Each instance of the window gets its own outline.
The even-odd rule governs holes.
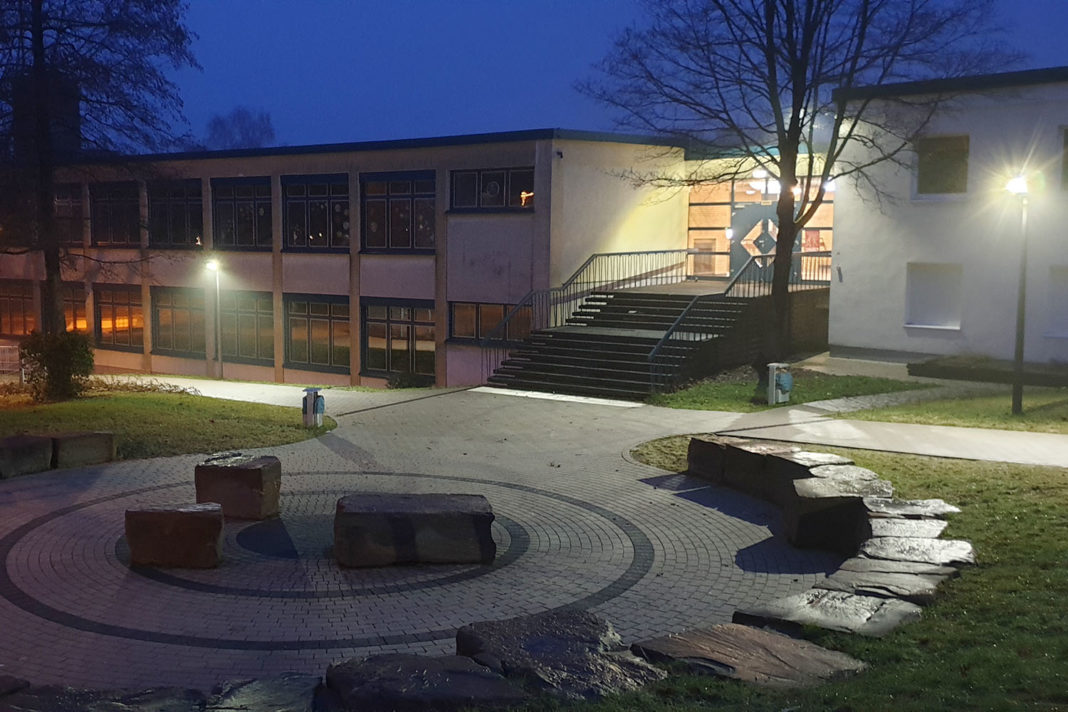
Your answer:
[[[82,193],[81,184],[60,184],[55,186],[54,193],[54,203],[55,227],[59,243],[68,246],[82,246],[84,241],[83,236],[83,227],[84,223]]]
[[[480,340],[486,337],[513,308],[512,305],[499,304],[455,302],[451,304],[450,338]],[[531,307],[522,307],[507,324],[505,333],[499,334],[508,340],[519,341],[529,336],[531,325]]]
[[[215,249],[229,249],[270,250],[272,246],[272,223],[270,178],[212,179],[214,238]]]
[[[130,286],[119,286],[107,287],[101,286],[94,289],[95,321],[97,329],[97,345],[101,348],[134,351],[143,351],[143,313],[140,287]]]
[[[179,288],[152,288],[152,297],[153,353],[195,354],[203,357],[206,351],[205,345],[204,290]]]
[[[86,311],[86,293],[83,283],[68,283],[63,285],[63,305],[66,331],[88,332],[88,325]]]
[[[350,364],[350,333],[349,306],[347,298],[311,295],[286,295],[286,366],[314,370],[348,373]]]
[[[917,177],[916,192],[921,195],[956,194],[967,192],[969,136],[923,137],[917,142]]]
[[[349,201],[348,177],[346,173],[327,176],[283,176],[281,180],[284,197],[286,249],[334,249],[347,250],[350,242]]]
[[[952,329],[959,329],[961,325],[963,305],[963,266],[958,264],[924,263],[907,263],[907,299],[906,326]]]
[[[515,210],[534,210],[534,169],[530,166],[525,168],[491,169],[464,171],[453,171],[452,176],[452,189],[451,208],[455,210],[479,210],[492,211]]]
[[[242,362],[273,364],[274,354],[274,323],[272,294],[265,292],[251,292],[223,291],[221,295],[222,341],[222,353],[225,360]]]
[[[372,251],[433,251],[435,243],[435,178],[433,170],[415,173],[364,174],[361,178],[362,220],[362,249]]]
[[[29,334],[36,326],[36,314],[33,301],[33,283],[28,281],[6,280],[0,280],[0,334],[7,336],[21,336]]]
[[[365,299],[363,306],[363,346],[364,350],[363,371],[370,373],[411,373],[430,377],[434,377],[435,345],[433,303],[412,301],[398,302],[377,302]]]
[[[99,246],[122,247],[131,247],[135,248],[140,246],[140,230],[139,193],[136,181],[94,184],[90,186],[92,244]]]
[[[183,248],[200,247],[203,226],[202,213],[201,181],[197,179],[185,180],[163,181],[149,183],[147,187],[149,215],[149,243],[151,247],[172,248]]]

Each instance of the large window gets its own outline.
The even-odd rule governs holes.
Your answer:
[[[347,298],[318,295],[286,295],[286,363],[288,367],[348,373],[350,361],[350,333],[349,306]]]
[[[90,186],[92,244],[97,246],[130,247],[140,247],[140,228],[139,195],[137,183],[131,181],[94,184]]]
[[[285,242],[287,249],[327,250],[332,249],[347,250],[350,240],[350,216],[348,176],[343,174],[324,176],[282,176],[285,216]]]
[[[140,287],[128,286],[97,286],[94,293],[95,315],[98,348],[139,351],[143,351],[143,313]]]
[[[362,371],[372,375],[395,373],[412,373],[429,377],[434,376],[435,350],[433,302],[363,300],[363,341],[364,357],[362,361]]]
[[[182,248],[201,247],[203,226],[202,213],[201,181],[197,179],[152,182],[147,185],[149,213],[149,244],[154,247],[169,248]]]
[[[415,173],[366,174],[361,177],[363,250],[371,251],[433,251],[435,243],[435,180],[433,170]]]
[[[82,246],[84,241],[83,234],[84,217],[83,210],[82,189],[80,184],[60,184],[55,186],[54,197],[55,228],[60,244],[68,246]]]
[[[534,210],[534,171],[532,167],[518,168],[453,171],[452,176],[452,186],[451,209],[456,210],[474,210],[491,211],[514,210]]]
[[[152,288],[153,338],[153,352],[183,355],[194,354],[203,358],[205,350],[204,292],[199,289],[173,288]]]
[[[0,334],[7,336],[21,336],[29,334],[36,326],[35,312],[33,301],[33,286],[31,282],[18,280],[0,280]]]
[[[254,363],[272,364],[274,356],[274,323],[272,294],[265,292],[253,292],[223,291],[221,295],[222,341],[222,352],[225,360]]]
[[[66,331],[88,332],[88,326],[86,310],[86,293],[83,283],[68,283],[63,285],[62,294]]]
[[[256,178],[214,179],[212,185],[214,232],[214,245],[216,249],[251,249],[270,250],[272,246],[272,222],[270,178]]]
[[[480,340],[487,336],[513,308],[514,305],[483,303],[451,302],[450,338],[457,339]],[[531,307],[522,307],[507,324],[504,332],[498,335],[509,340],[519,341],[529,336],[531,324]]]
[[[957,194],[967,192],[968,176],[969,136],[922,137],[917,143],[917,175],[916,192],[920,195]]]

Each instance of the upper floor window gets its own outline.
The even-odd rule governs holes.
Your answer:
[[[451,209],[456,210],[480,210],[489,211],[512,210],[534,210],[534,170],[531,166],[521,168],[452,171],[452,186]]]
[[[969,148],[969,136],[942,136],[921,138],[917,143],[917,165],[916,194],[921,195],[956,194],[967,193]]]
[[[370,251],[433,251],[435,244],[435,176],[433,170],[411,173],[365,174],[361,176],[362,222],[362,249]]]
[[[7,336],[21,336],[29,334],[36,326],[36,314],[33,302],[33,285],[30,281],[12,280],[0,280],[0,334]]]
[[[285,245],[287,249],[338,249],[347,250],[350,242],[350,214],[348,176],[344,174],[323,176],[283,176],[281,180],[284,198]]]
[[[212,179],[214,235],[214,248],[219,249],[258,249],[269,250],[272,246],[271,186],[269,177],[256,178]]]
[[[99,246],[126,247],[140,247],[140,226],[139,193],[137,183],[132,181],[124,182],[98,183],[90,186],[92,244]]]
[[[54,189],[54,205],[55,227],[59,243],[68,246],[81,246],[83,242],[83,228],[84,222],[82,192],[81,184],[57,184]]]
[[[197,179],[150,182],[147,186],[149,215],[149,244],[154,247],[175,248],[199,247],[202,243],[202,210],[201,181]]]

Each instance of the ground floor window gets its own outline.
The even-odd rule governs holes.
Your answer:
[[[293,368],[348,373],[350,361],[350,327],[348,298],[320,295],[285,295],[286,311],[286,365]]]
[[[410,373],[433,378],[435,369],[435,343],[433,301],[363,300],[363,340],[364,356],[362,362],[364,372],[373,375]]]
[[[183,355],[193,354],[202,358],[206,350],[205,341],[204,296],[203,290],[178,288],[153,288],[152,293],[153,337],[153,352],[163,353],[168,352]]]
[[[273,364],[274,354],[274,320],[272,295],[268,292],[223,291],[221,295],[220,303],[222,332],[222,352],[224,359],[230,361]]]
[[[95,313],[94,317],[97,331],[97,345],[101,348],[136,351],[143,351],[143,312],[140,286],[97,286],[94,293]]]
[[[8,280],[0,280],[0,334],[7,336],[21,336],[29,334],[36,327],[36,314],[33,303],[33,285],[30,281]]]
[[[86,307],[86,294],[84,285],[77,283],[63,284],[63,305],[66,330],[84,333],[88,332],[88,325]]]
[[[494,329],[513,309],[513,305],[484,303],[452,302],[450,306],[450,339],[480,340],[489,335]],[[526,306],[516,312],[506,325],[504,332],[495,335],[514,341],[520,341],[529,336],[531,325],[531,308]]]

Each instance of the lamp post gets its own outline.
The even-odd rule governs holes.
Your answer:
[[[219,366],[219,378],[223,380],[224,374],[221,347],[222,329],[221,320],[220,275],[221,267],[218,259],[211,259],[205,265],[207,269],[214,273],[215,291],[215,358]]]
[[[1015,416],[1022,413],[1024,346],[1025,335],[1026,305],[1027,254],[1028,240],[1027,220],[1028,216],[1028,186],[1026,177],[1021,175],[1011,179],[1006,186],[1007,191],[1019,197],[1021,210],[1021,242],[1015,341],[1011,411]]]

